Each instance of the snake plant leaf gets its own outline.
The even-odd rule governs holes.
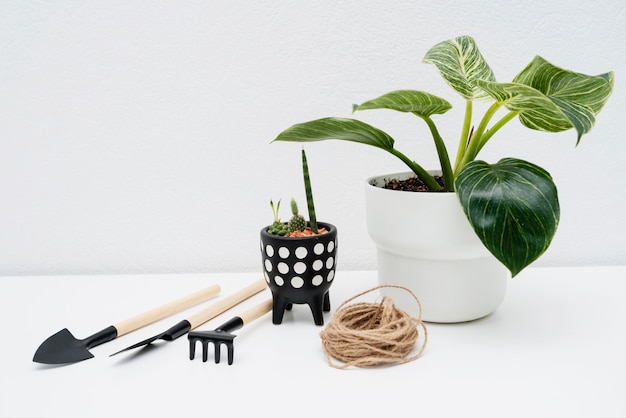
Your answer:
[[[394,144],[394,140],[386,133],[366,123],[354,119],[329,117],[301,123],[294,125],[280,133],[273,141],[311,142],[335,139],[349,141],[374,146],[389,151],[393,150]]]
[[[413,113],[421,117],[429,117],[434,114],[443,114],[452,108],[452,105],[446,100],[426,92],[413,90],[396,90],[383,95],[377,98],[367,101],[360,105],[353,105],[353,111],[359,110],[376,109],[389,109],[402,112],[408,112]]]
[[[478,86],[473,82],[477,80],[495,81],[495,75],[480,52],[474,39],[469,36],[462,36],[439,43],[430,49],[426,54],[423,60],[424,63],[433,64],[436,66],[444,80],[467,100],[476,99],[486,99],[490,97]]]
[[[577,142],[594,126],[597,114],[601,111],[611,94],[614,86],[614,73],[610,72],[595,76],[590,76],[574,72],[557,67],[541,57],[537,56],[513,79],[512,83],[499,85],[478,80],[476,84],[487,92],[498,101],[506,101],[505,106],[510,110],[520,112],[519,118],[522,124],[532,129],[553,132],[557,132],[573,128],[577,131]]]
[[[556,186],[548,172],[534,164],[518,159],[506,158],[493,165],[479,160],[468,163],[459,173],[455,182],[456,192],[464,211],[476,233],[487,249],[511,271],[513,277],[543,254],[549,246],[556,232],[560,215],[560,211]]]

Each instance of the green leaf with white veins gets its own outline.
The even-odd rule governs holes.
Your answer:
[[[510,158],[506,158],[492,165],[482,161],[473,161],[466,165],[458,174],[455,184],[456,192],[464,211],[476,233],[487,249],[510,270],[513,277],[545,252],[556,232],[560,215],[560,210],[556,187],[550,175],[543,169],[526,161]]]
[[[477,46],[473,38],[469,36],[462,36],[450,40],[439,43],[429,50],[425,56],[423,62],[435,65],[446,82],[466,99],[484,99],[490,97],[473,82],[477,80],[495,81],[495,77],[491,69],[479,51]]]
[[[352,110],[383,109],[388,109],[403,112],[410,112],[422,117],[428,117],[434,114],[443,114],[453,107],[447,100],[441,98],[425,92],[413,90],[397,90],[368,101],[360,105],[354,105]]]
[[[503,101],[509,110],[520,112],[519,118],[522,124],[532,129],[550,132],[558,132],[572,128],[576,129],[578,136],[577,141],[594,126],[596,116],[601,110],[610,96],[614,86],[614,74],[610,72],[596,76],[590,76],[574,72],[557,67],[542,58],[537,56],[514,78],[512,83],[499,84],[482,81],[476,81],[477,85],[486,91],[497,101]]]
[[[573,126],[571,122],[563,112],[551,99],[541,92],[527,85],[516,83],[503,83],[487,82],[479,80],[475,83],[494,98],[498,102],[503,102],[508,109],[520,113],[520,120],[524,120],[528,121],[525,125],[537,130],[541,130],[551,132],[558,132],[572,128]]]
[[[386,133],[370,125],[355,119],[339,118],[329,117],[302,123],[296,124],[282,132],[273,141],[312,142],[335,139],[359,143],[374,146],[388,151],[393,150],[394,144],[394,140]]]

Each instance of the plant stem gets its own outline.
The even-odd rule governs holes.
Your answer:
[[[394,148],[392,148],[387,150],[405,163],[425,184],[431,191],[438,191],[442,189],[441,187],[431,175],[418,164],[411,160],[406,156],[402,153]]]
[[[302,148],[302,162],[304,183],[310,222],[311,232],[317,235],[318,231],[318,227],[317,224],[313,198],[311,185],[310,180],[306,155],[304,148]]]
[[[465,116],[462,129],[461,136],[459,140],[458,148],[456,158],[455,160],[454,173],[458,173],[460,164],[465,154],[468,144],[472,116],[473,110],[473,100],[467,100],[465,110]]]
[[[503,102],[496,102],[489,107],[482,119],[477,129],[471,139],[464,155],[458,168],[459,171],[468,163],[475,159],[481,147],[480,144],[483,143],[483,135],[484,135],[490,120],[503,104]],[[487,133],[490,137],[492,134]]]
[[[442,171],[444,183],[444,189],[448,191],[454,191],[454,176],[445,144],[438,131],[435,124],[430,117],[424,117],[423,119],[429,127],[434,140]]]
[[[493,135],[507,123],[522,112],[518,111],[511,111],[504,116],[487,131],[482,137],[477,149],[477,154]]]

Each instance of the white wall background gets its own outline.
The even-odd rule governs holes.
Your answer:
[[[443,83],[432,66],[420,63],[424,54],[434,43],[463,34],[473,35],[500,82],[509,80],[537,54],[565,68],[593,75],[615,70],[616,90],[598,119],[596,127],[575,148],[575,133],[543,134],[523,129],[513,121],[480,155],[491,163],[506,155],[528,159],[550,171],[558,185],[562,208],[561,224],[551,247],[536,265],[626,264],[626,196],[624,119],[626,114],[626,7],[624,1],[397,1],[352,0],[348,1],[59,1],[1,0],[0,5],[0,275],[50,274],[253,271],[259,269],[258,232],[273,219],[268,200],[298,198],[304,205],[298,144],[268,144],[279,132],[294,123],[325,116],[350,116],[351,105],[399,88],[423,89],[450,99],[456,109],[437,119],[446,138],[454,152],[460,127],[461,99]],[[365,230],[362,182],[371,175],[404,170],[400,162],[378,150],[353,144],[334,142],[307,145],[318,216],[340,228],[340,269],[375,269],[375,249]],[[395,137],[399,148],[432,168],[437,160],[425,127],[414,117],[382,111],[361,112],[357,117],[381,127]],[[290,216],[286,203],[282,218]]]

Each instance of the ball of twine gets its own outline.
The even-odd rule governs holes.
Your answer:
[[[407,363],[415,360],[421,356],[427,343],[427,329],[421,318],[422,307],[417,297],[408,289],[404,287],[391,285],[381,285],[360,293],[342,303],[327,326],[320,334],[322,341],[323,351],[330,365],[335,368],[344,369],[351,366],[364,367],[391,364]],[[384,296],[379,303],[357,303],[350,305],[346,305],[360,296],[384,287],[397,288],[407,291],[413,296],[419,308],[419,316],[416,318],[397,308],[391,298]],[[423,331],[424,337],[421,347],[417,353],[412,356],[407,357],[414,349],[419,336],[420,327]],[[338,365],[332,361],[331,357],[344,363]]]

